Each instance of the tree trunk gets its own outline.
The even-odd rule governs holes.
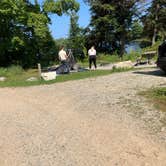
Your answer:
[[[156,24],[153,32],[152,43],[152,45],[154,45],[156,41],[157,31]]]
[[[121,35],[120,44],[120,58],[123,59],[123,55],[125,52],[125,34],[123,34]]]
[[[159,4],[156,5],[155,16],[155,23],[153,33],[152,41],[152,45],[154,45],[156,41],[157,31],[158,31],[157,28],[158,14],[159,8],[160,8]]]

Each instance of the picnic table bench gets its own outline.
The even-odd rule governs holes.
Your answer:
[[[150,60],[157,54],[157,51],[149,51],[142,53],[140,57],[140,58],[137,59],[137,65],[139,62],[140,64],[143,58],[147,59],[147,63],[150,64]]]

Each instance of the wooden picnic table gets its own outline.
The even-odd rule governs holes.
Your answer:
[[[147,59],[147,63],[150,64],[150,60],[157,54],[157,51],[148,51],[143,53],[142,53],[140,58],[138,60],[137,58],[137,63],[140,63],[143,58],[146,58]]]

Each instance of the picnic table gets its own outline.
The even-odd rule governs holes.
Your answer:
[[[149,51],[142,53],[140,58],[137,59],[137,63],[141,63],[141,62],[143,58],[147,59],[147,63],[150,64],[150,60],[157,54],[157,51]]]

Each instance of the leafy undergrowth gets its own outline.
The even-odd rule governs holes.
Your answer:
[[[161,87],[163,88],[157,88],[151,89],[147,91],[142,92],[139,94],[146,96],[149,100],[150,98],[150,102],[153,102],[155,107],[160,110],[163,111],[165,111],[166,113],[166,87]]]
[[[142,50],[143,52],[150,51],[158,51],[158,48],[161,43],[161,41],[157,41],[153,46],[149,46],[145,48]]]

